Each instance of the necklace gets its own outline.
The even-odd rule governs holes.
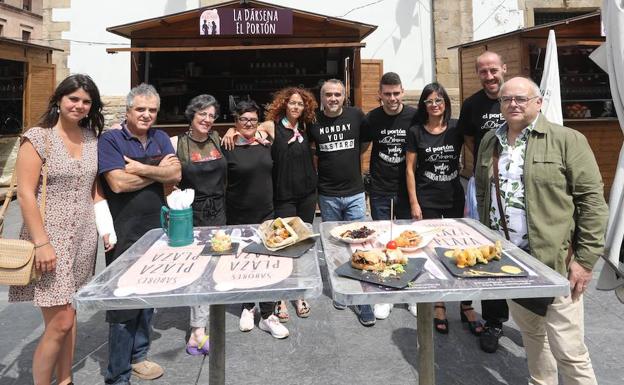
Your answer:
[[[204,143],[209,140],[209,136],[208,134],[204,140],[199,140],[194,138],[192,134],[192,129],[189,128],[188,135],[189,138],[193,141],[197,143]]]

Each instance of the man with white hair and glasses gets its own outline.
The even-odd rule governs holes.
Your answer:
[[[588,351],[584,341],[583,294],[592,278],[592,268],[603,251],[605,230],[608,210],[603,195],[603,185],[597,163],[585,137],[575,130],[549,122],[540,112],[542,101],[539,87],[529,79],[517,77],[505,82],[500,91],[501,111],[506,122],[496,129],[486,133],[481,142],[475,169],[478,211],[481,221],[490,228],[501,233],[513,243],[569,279],[572,293],[566,297],[508,300],[510,312],[521,332],[527,356],[531,385],[558,385],[558,369],[565,384],[597,385]]]

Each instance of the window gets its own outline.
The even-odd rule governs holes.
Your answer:
[[[559,11],[547,10],[535,10],[534,15],[534,26],[545,24],[562,20],[582,15],[593,12],[591,10],[585,11],[567,11],[563,10]]]
[[[21,7],[25,10],[30,11],[32,10],[32,0],[23,0],[23,7]]]
[[[22,40],[24,41],[28,41],[30,40],[31,32],[29,31],[23,30],[22,33]]]

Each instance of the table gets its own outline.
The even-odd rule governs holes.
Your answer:
[[[242,289],[228,288],[217,290],[213,275],[220,257],[212,256],[200,278],[188,285],[168,291],[146,294],[133,293],[122,296],[115,296],[119,279],[158,241],[166,246],[161,239],[164,232],[160,229],[153,229],[148,232],[109,266],[97,275],[75,294],[73,304],[77,311],[175,307],[201,305],[210,305],[210,333],[209,384],[214,385],[223,385],[225,381],[225,305],[250,302],[275,301],[282,299],[315,298],[322,294],[322,281],[315,245],[302,256],[296,259],[284,258],[293,261],[292,273],[285,279],[277,283],[262,287]],[[209,234],[219,229],[238,234],[247,241],[252,240],[256,225],[243,226],[201,227],[196,228],[196,243],[198,234]]]
[[[426,220],[415,222],[411,220],[398,220],[393,222],[394,230],[394,237],[398,236],[399,228],[406,226],[427,227],[438,229],[437,234],[431,242],[417,254],[409,255],[428,258],[425,267],[427,271],[417,278],[409,288],[396,290],[339,276],[335,273],[336,268],[349,261],[352,251],[358,245],[349,245],[332,237],[329,232],[335,227],[349,222],[322,222],[320,229],[333,299],[337,302],[346,305],[359,305],[381,303],[417,303],[418,312],[417,323],[419,358],[419,385],[434,385],[433,302],[493,299],[549,297],[569,295],[569,281],[476,220],[463,218],[458,219]],[[529,277],[479,278],[458,279],[452,276],[435,255],[434,246],[461,247],[465,241],[466,245],[479,244],[478,240],[472,242],[469,229],[493,243],[497,240],[502,240],[503,250],[532,273]],[[374,226],[384,232],[390,229],[390,221],[362,222]]]

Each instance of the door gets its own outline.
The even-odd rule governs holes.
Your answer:
[[[50,97],[53,94],[55,86],[55,65],[27,63],[27,74],[24,110],[24,131],[36,124],[42,115],[46,111]]]
[[[361,73],[362,109],[365,113],[381,105],[378,96],[379,84],[380,80],[383,74],[383,60],[365,59],[361,61]]]

